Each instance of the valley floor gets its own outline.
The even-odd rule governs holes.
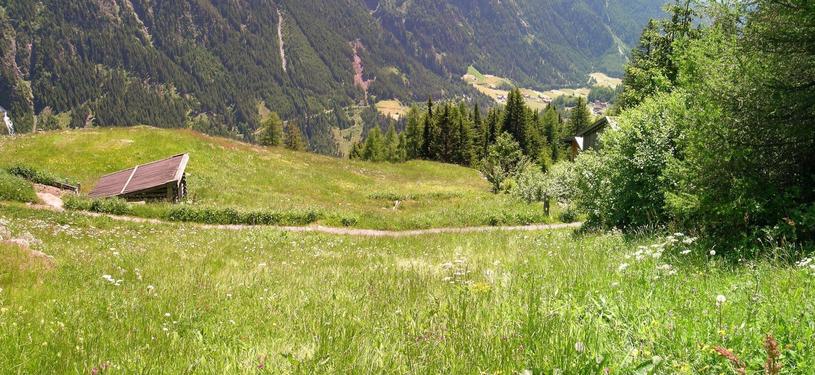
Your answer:
[[[745,362],[750,373],[760,371],[766,358],[762,344],[769,333],[779,342],[785,372],[810,374],[815,368],[815,276],[803,268],[770,259],[730,264],[698,247],[656,238],[627,239],[617,234],[577,235],[572,230],[447,234],[400,238],[371,238],[288,232],[270,228],[229,231],[184,224],[131,223],[77,214],[33,210],[18,206],[0,206],[0,224],[8,229],[7,237],[23,238],[29,247],[0,242],[0,373],[90,373],[107,369],[130,373],[519,373],[525,370],[570,373],[652,373],[726,373],[731,371],[729,363],[713,351],[717,347],[728,348]]]

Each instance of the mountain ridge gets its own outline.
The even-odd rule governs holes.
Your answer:
[[[659,14],[659,0],[627,0],[611,4],[599,0],[567,1],[517,0],[444,0],[378,0],[238,1],[186,0],[172,3],[143,0],[84,0],[67,4],[54,0],[23,2],[0,0],[0,104],[8,109],[19,132],[68,124],[73,127],[148,124],[164,127],[192,126],[210,134],[233,135],[249,139],[261,120],[257,109],[260,103],[286,118],[367,103],[371,98],[416,101],[432,96],[438,98],[471,97],[480,95],[459,79],[469,64],[531,87],[567,86],[582,82],[590,71],[618,72],[626,47],[632,43],[646,19]],[[626,15],[618,10],[628,5],[637,9]],[[363,68],[361,74],[355,70],[355,58]]]

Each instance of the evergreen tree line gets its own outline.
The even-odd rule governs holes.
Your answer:
[[[438,104],[429,99],[424,109],[413,106],[406,115],[404,132],[397,132],[392,124],[385,134],[377,127],[371,130],[364,141],[354,145],[350,158],[372,161],[384,161],[397,162],[416,159],[430,160],[467,166],[477,166],[488,154],[489,148],[502,133],[508,133],[520,146],[524,155],[545,169],[554,163],[567,157],[565,138],[591,125],[593,120],[584,98],[579,98],[576,107],[568,112],[568,119],[564,120],[555,105],[549,105],[542,111],[530,109],[526,104],[519,89],[512,89],[509,94],[506,105],[492,108],[483,113],[477,104],[470,107],[464,102],[445,102]]]

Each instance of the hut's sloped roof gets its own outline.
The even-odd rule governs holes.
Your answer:
[[[97,183],[89,195],[94,198],[112,197],[146,190],[158,187],[174,182],[180,181],[183,176],[189,158],[188,154],[180,154],[163,160],[156,161],[113,173],[102,177]]]

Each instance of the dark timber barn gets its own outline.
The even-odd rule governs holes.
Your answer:
[[[181,154],[162,160],[156,161],[113,173],[102,177],[97,183],[89,195],[93,198],[120,197],[130,201],[151,201],[162,200],[174,202],[178,202],[186,196],[186,184],[185,171],[189,158],[189,154]]]

